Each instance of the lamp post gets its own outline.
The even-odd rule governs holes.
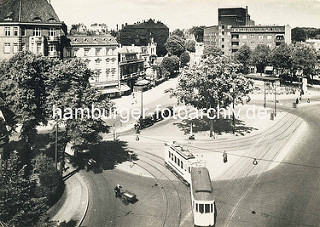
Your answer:
[[[276,108],[277,98],[276,93],[277,95],[276,85],[275,81],[274,83],[275,97],[275,108],[274,106],[275,110],[274,116],[276,117]]]
[[[264,80],[264,108],[266,108],[266,83]]]

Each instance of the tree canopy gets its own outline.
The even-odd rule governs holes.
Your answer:
[[[185,45],[186,50],[190,52],[195,52],[195,46],[196,42],[193,40],[186,40]]]
[[[243,65],[243,73],[247,74],[248,72],[248,67],[250,63],[250,59],[252,52],[249,46],[245,45],[242,45],[239,50],[236,52],[235,57],[236,60]]]
[[[212,108],[216,110],[219,107],[228,107],[232,102],[239,103],[243,103],[243,98],[249,94],[252,85],[252,81],[247,79],[240,74],[239,73],[239,65],[232,62],[228,59],[224,57],[209,57],[202,62],[199,66],[194,66],[183,70],[180,76],[177,88],[173,91],[173,95],[177,97],[180,102],[191,105],[199,110],[205,108],[208,112]],[[210,127],[210,133],[212,136],[212,127]]]
[[[207,26],[193,26],[190,30],[189,28],[189,32],[194,35],[197,42],[203,42],[204,32],[204,28]]]
[[[164,57],[161,63],[161,67],[166,71],[167,71],[169,75],[173,76],[175,71],[179,70],[179,58],[176,56],[172,56],[168,57]]]
[[[222,50],[216,46],[214,45],[205,45],[203,53],[203,57],[205,58],[210,56],[215,57],[222,56]]]
[[[265,68],[268,64],[270,61],[270,55],[271,51],[268,45],[260,44],[259,43],[252,53],[251,58],[252,63],[257,67],[257,71],[261,73],[263,73]]]
[[[183,52],[180,57],[181,67],[182,65],[182,67],[187,65],[188,62],[189,64],[190,60],[190,56],[188,52]]]
[[[174,35],[171,35],[167,40],[165,44],[166,48],[170,55],[175,55],[179,57],[185,50],[185,40],[178,36]]]

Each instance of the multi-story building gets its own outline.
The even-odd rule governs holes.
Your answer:
[[[91,24],[90,29],[92,31],[96,33],[96,34],[100,34],[102,33],[106,34],[108,32],[108,28],[106,24],[104,23],[98,24],[100,23],[93,23],[95,24]]]
[[[216,46],[222,50],[223,54],[227,55],[231,55],[232,53],[237,52],[240,47],[245,44],[254,49],[257,45],[262,44],[268,45],[271,49],[283,43],[291,43],[291,29],[289,25],[285,26],[278,26],[274,25],[270,26],[260,26],[262,25],[255,26],[255,22],[250,19],[250,15],[248,13],[248,7],[244,8],[228,8],[218,9],[218,25],[208,27],[204,29],[204,46],[212,45]]]
[[[165,25],[159,21],[155,22],[155,21],[151,19],[147,21],[142,23],[139,22],[132,25],[125,25],[120,31],[120,42],[122,46],[129,46],[133,44],[136,46],[147,46],[150,42],[153,37],[157,44],[157,48],[156,52],[157,56],[163,56],[167,53],[166,49],[164,45],[166,41],[169,36],[169,28]]]
[[[264,26],[258,25],[260,26],[246,26],[232,27],[231,36],[231,53],[237,52],[239,48],[243,45],[247,45],[253,50],[257,45],[262,44],[269,46],[271,50],[272,49],[284,43],[291,43],[291,28],[289,25],[283,26]]]
[[[7,59],[11,57],[17,52],[27,50],[37,54],[41,54],[45,56],[58,57],[62,57],[62,52],[64,39],[66,32],[66,26],[64,22],[60,21],[51,4],[45,0],[38,0],[34,1],[26,0],[8,0],[0,2],[0,59]]]
[[[125,92],[129,88],[126,86],[121,86],[120,80],[119,67],[118,43],[116,42],[115,38],[110,35],[76,35],[68,36],[69,45],[64,48],[64,58],[68,58],[77,57],[83,59],[87,64],[89,69],[94,70],[94,77],[90,79],[90,83],[100,89],[102,94],[118,95],[122,92]]]
[[[126,82],[130,88],[133,92],[133,88],[138,78],[141,77],[145,76],[145,73],[144,60],[139,53],[139,52],[131,48],[123,47],[118,50],[119,56],[119,65],[120,75],[121,81]]]

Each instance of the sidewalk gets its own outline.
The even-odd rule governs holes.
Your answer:
[[[81,172],[75,172],[77,171],[70,166],[64,173],[63,176],[65,180],[65,190],[62,196],[58,202],[54,206],[50,208],[48,212],[48,216],[50,220],[59,224],[63,222],[77,223],[73,226],[80,226],[85,216],[88,207],[89,201],[88,189],[84,181],[84,177],[83,177]]]

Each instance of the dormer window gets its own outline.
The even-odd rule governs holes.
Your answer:
[[[40,17],[36,17],[32,20],[35,22],[41,22],[42,21]]]
[[[57,21],[53,18],[49,18],[49,20],[48,21],[52,23]]]
[[[41,28],[35,27],[37,28],[34,28],[33,32],[33,36],[41,36]]]
[[[13,19],[13,12],[9,12],[4,19],[6,21],[12,21]]]
[[[73,39],[74,42],[78,42],[78,39],[76,38]]]
[[[88,39],[86,38],[84,38],[84,42],[88,42]]]
[[[98,40],[95,38],[92,40],[95,42]]]

